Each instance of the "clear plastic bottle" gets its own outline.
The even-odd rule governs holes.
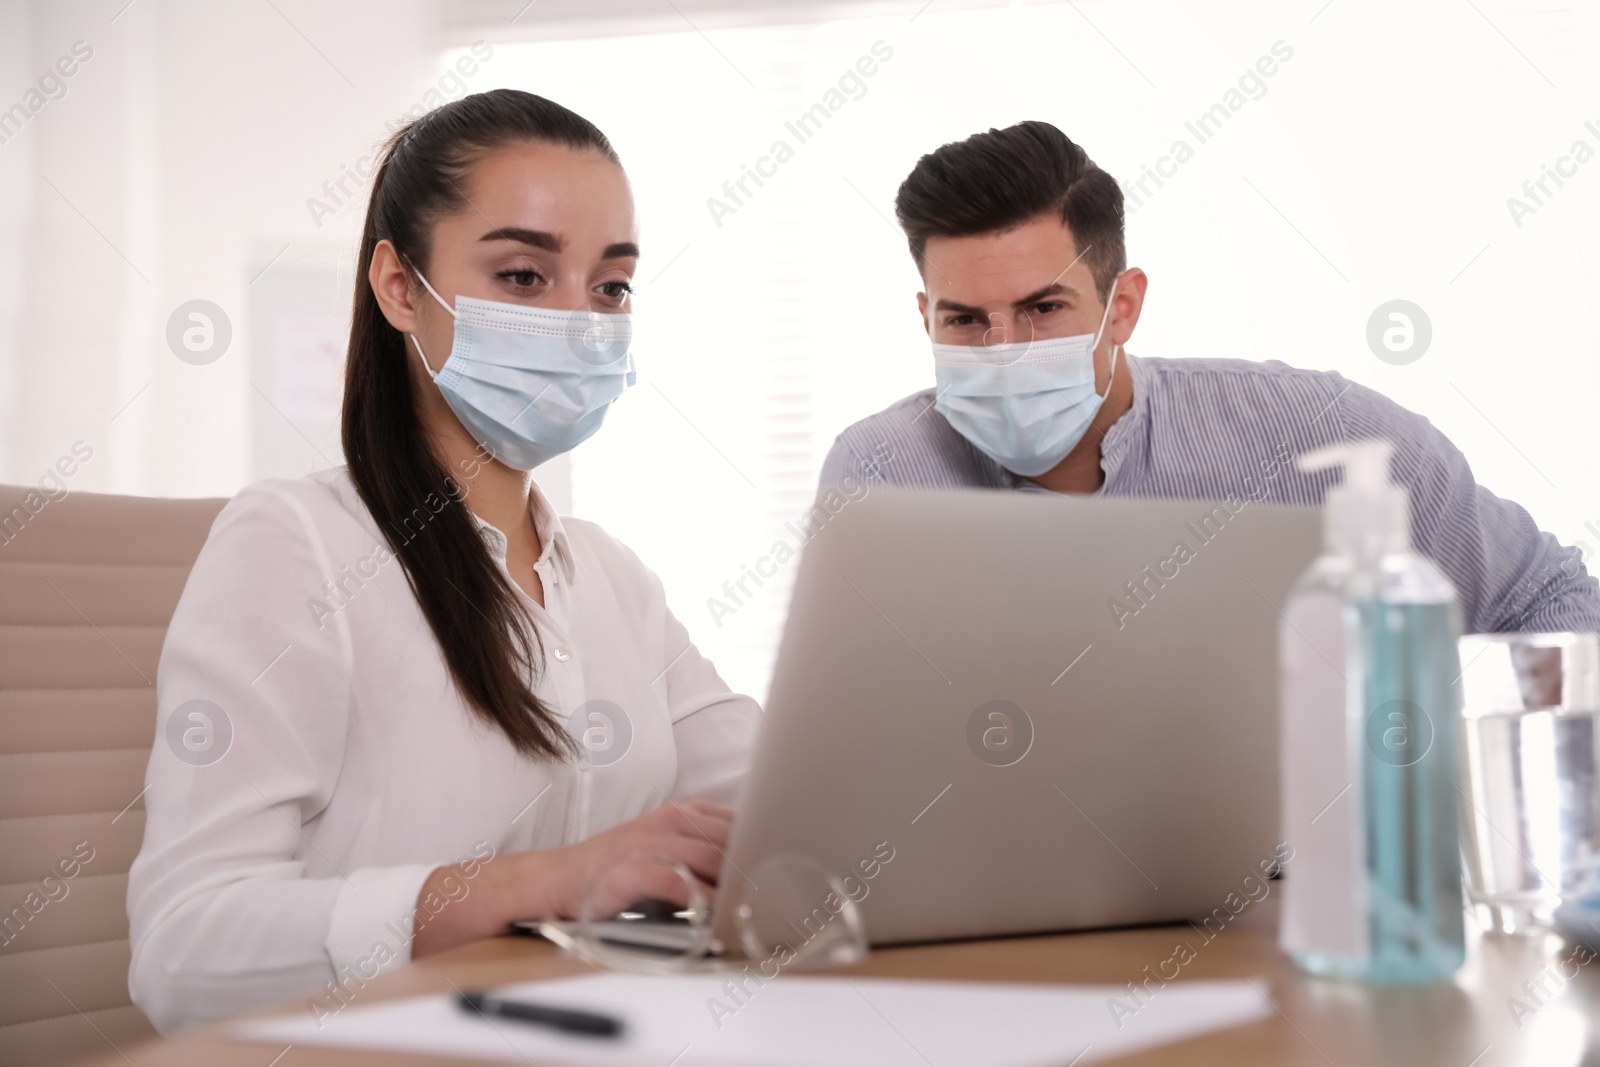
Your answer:
[[[1325,502],[1326,550],[1292,591],[1283,626],[1284,802],[1285,837],[1294,851],[1288,865],[1280,943],[1306,971],[1385,983],[1419,983],[1447,978],[1465,960],[1455,778],[1459,712],[1457,643],[1461,626],[1453,588],[1441,572],[1409,546],[1409,503],[1403,489],[1388,482],[1389,443],[1364,440],[1301,457],[1304,470],[1346,466],[1346,484],[1330,491]]]

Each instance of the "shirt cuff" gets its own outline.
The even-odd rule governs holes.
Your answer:
[[[420,890],[438,865],[409,865],[405,866],[357,869],[345,879],[335,900],[325,944],[337,984],[344,985],[352,977],[366,982],[382,971],[410,962],[414,915]]]

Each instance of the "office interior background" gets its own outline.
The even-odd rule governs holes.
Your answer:
[[[1028,118],[1052,121],[1129,188],[1128,257],[1152,279],[1132,353],[1272,360],[1337,371],[1427,416],[1464,450],[1479,480],[1591,555],[1600,548],[1595,309],[1600,306],[1600,64],[1600,10],[1592,3],[1426,0],[967,2],[963,0],[227,0],[3,0],[0,17],[0,483],[35,484],[76,447],[93,453],[66,482],[68,490],[206,497],[340,463],[337,410],[352,278],[373,152],[404,117],[465,93],[510,86],[549,96],[591,119],[613,139],[635,187],[644,255],[636,282],[637,386],[616,405],[602,433],[537,475],[560,509],[600,522],[661,574],[672,607],[733,686],[763,698],[796,564],[791,561],[735,602],[725,589],[781,542],[797,547],[823,456],[843,426],[934,380],[914,297],[919,281],[892,215],[895,189],[919,156],[943,143]],[[169,335],[194,300],[212,304],[220,356],[193,363]],[[796,134],[793,124],[820,102],[828,116]],[[1408,334],[1399,354],[1381,340],[1393,328]]]

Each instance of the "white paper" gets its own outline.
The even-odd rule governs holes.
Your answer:
[[[233,1033],[242,1039],[285,1044],[326,1045],[522,1062],[637,1064],[652,1067],[740,1064],[752,1067],[969,1067],[1037,1067],[1087,1063],[1257,1020],[1273,1013],[1263,994],[1246,981],[1184,982],[1151,989],[1141,1004],[1116,987],[938,982],[782,975],[759,986],[745,975],[651,977],[621,974],[600,974],[499,988],[498,996],[613,1014],[625,1020],[626,1032],[620,1039],[581,1037],[503,1019],[488,1021],[460,1010],[452,995],[411,998],[363,1007],[357,1003],[319,1021],[306,1015],[237,1025]],[[1109,1003],[1114,997],[1124,1006],[1115,1018]]]

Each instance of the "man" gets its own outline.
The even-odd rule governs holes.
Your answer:
[[[1316,505],[1341,474],[1299,472],[1291,457],[1339,441],[1385,437],[1394,444],[1392,475],[1411,496],[1413,543],[1455,583],[1467,632],[1562,630],[1600,631],[1600,593],[1575,550],[1539,530],[1525,510],[1477,485],[1461,452],[1426,419],[1335,373],[1295,369],[1277,361],[1136,358],[1122,351],[1138,323],[1148,282],[1143,271],[1126,267],[1123,197],[1115,180],[1056,128],[1034,120],[946,145],[921,159],[899,189],[895,209],[924,282],[917,299],[935,354],[936,387],[906,398],[840,433],[823,467],[824,490],[854,474],[876,484],[931,488],[975,488]]]

